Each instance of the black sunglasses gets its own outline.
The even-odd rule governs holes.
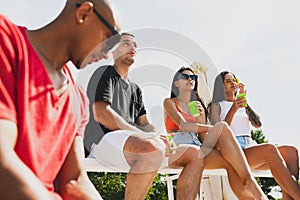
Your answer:
[[[178,79],[182,79],[187,80],[190,78],[195,81],[197,80],[198,76],[196,75],[190,75],[182,73],[180,73],[178,77]]]
[[[100,14],[94,7],[93,10],[93,11],[96,15],[103,23],[113,34],[113,36],[109,38],[105,41],[105,46],[104,51],[107,52],[111,49],[120,41],[121,37],[121,36],[117,30]],[[76,3],[76,6],[77,8],[81,6],[81,3]]]

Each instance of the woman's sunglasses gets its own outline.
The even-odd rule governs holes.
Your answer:
[[[224,82],[227,83],[232,83],[239,84],[239,80],[236,78],[232,78],[234,79],[225,79]]]
[[[195,81],[197,80],[198,76],[196,75],[190,75],[181,73],[180,75],[179,73],[178,79],[182,79],[187,80],[190,78]]]

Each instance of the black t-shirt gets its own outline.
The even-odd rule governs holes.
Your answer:
[[[139,86],[129,80],[123,80],[117,72],[114,67],[109,65],[100,67],[95,71],[90,80],[88,85],[87,92],[88,97],[90,102],[90,117],[89,122],[86,128],[84,139],[85,147],[89,150],[93,142],[94,143],[98,143],[105,133],[112,131],[95,121],[92,108],[93,103],[99,101],[104,101],[110,103],[111,107],[115,111],[126,120],[129,124],[135,125],[136,120],[141,116],[146,113],[142,97],[142,92]]]

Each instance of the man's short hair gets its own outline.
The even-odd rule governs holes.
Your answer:
[[[130,36],[134,38],[136,37],[132,34],[127,32],[123,32],[122,34],[121,32],[121,36]]]

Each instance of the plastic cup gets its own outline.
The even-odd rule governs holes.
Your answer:
[[[195,117],[199,116],[200,112],[200,111],[197,107],[197,101],[191,101],[193,102],[189,102],[188,104],[191,114]]]
[[[176,146],[176,145],[174,141],[173,140],[173,134],[167,134],[166,136],[170,143],[171,149],[168,149],[167,147],[166,152],[169,153],[175,153],[174,150],[175,152]]]
[[[236,98],[244,97],[244,100],[246,100],[246,93],[241,93],[237,95]],[[242,104],[242,106],[246,107],[248,105],[246,104]]]

